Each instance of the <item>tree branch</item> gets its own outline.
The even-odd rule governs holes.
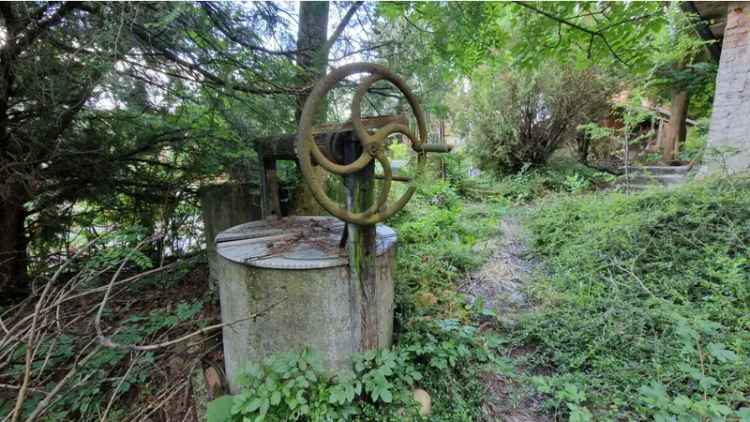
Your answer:
[[[593,30],[577,24],[561,17],[555,15],[522,1],[514,1],[514,3],[519,5],[545,17],[554,21],[590,35],[592,39],[596,37],[601,39],[614,58],[625,66],[629,66],[629,63],[623,60],[614,49],[601,31]],[[621,22],[617,24],[623,23]]]
[[[242,39],[234,30],[227,25],[223,16],[219,16],[221,12],[215,8],[213,3],[202,1],[200,4],[216,28],[230,40],[248,49],[272,55],[277,55],[289,57],[293,57],[299,52],[296,50],[270,50],[258,45],[252,44],[247,41]]]
[[[432,31],[430,31],[420,27],[411,21],[407,15],[405,14],[404,13],[403,17],[406,21],[409,24],[416,29],[424,33],[434,34],[434,32]]]
[[[61,21],[63,17],[64,17],[80,6],[78,2],[64,2],[48,19],[43,19],[43,13],[41,19],[32,22],[32,27],[23,34],[18,34],[15,45],[8,44],[11,49],[12,47],[13,55],[16,56],[29,46],[48,29]]]
[[[356,1],[350,7],[347,12],[338,25],[332,34],[323,46],[322,51],[323,52],[322,56],[327,58],[330,50],[338,38],[344,30],[348,24],[351,19],[354,15],[359,7],[365,2],[362,1]]]
[[[178,77],[200,83],[201,82],[250,94],[263,95],[286,94],[294,94],[304,91],[304,87],[267,89],[257,88],[243,83],[239,83],[235,81],[228,81],[216,75],[199,65],[181,58],[175,53],[166,48],[162,48],[153,44],[149,32],[144,28],[140,26],[134,26],[133,32],[145,43],[156,50],[167,59],[180,66],[200,76],[204,80],[199,80],[199,78],[191,79],[181,75],[172,74],[171,76]]]
[[[245,318],[230,322],[216,324],[206,327],[172,340],[156,344],[145,345],[125,344],[114,342],[111,338],[104,335],[101,325],[101,319],[113,286],[122,270],[128,262],[132,253],[131,251],[122,262],[115,273],[112,277],[105,291],[94,320],[97,339],[102,346],[110,348],[117,348],[141,351],[148,351],[155,350],[179,343],[201,334],[205,333],[241,322],[253,319],[263,315],[284,301],[284,299],[271,304],[264,309]],[[145,242],[141,242],[135,249],[139,249]]]

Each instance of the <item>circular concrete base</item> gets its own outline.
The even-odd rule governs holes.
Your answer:
[[[350,282],[345,248],[339,247],[344,225],[339,220],[328,217],[289,217],[278,220],[257,221],[233,227],[216,235],[217,260],[210,270],[219,284],[222,322],[227,323],[237,322],[222,329],[226,369],[231,391],[237,393],[236,377],[249,362],[258,362],[271,354],[309,347],[320,354],[326,366],[335,372],[350,369],[352,353],[362,351],[360,344],[362,320],[376,321],[378,348],[390,347],[393,322],[393,274],[396,237],[393,230],[383,225],[377,226],[376,298],[366,307],[354,295],[358,291]]]

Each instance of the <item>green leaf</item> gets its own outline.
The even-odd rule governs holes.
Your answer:
[[[664,413],[657,413],[654,417],[654,421],[657,422],[677,422],[677,418],[675,416],[666,414]]]
[[[725,363],[733,363],[737,361],[738,357],[733,351],[726,349],[724,344],[720,343],[710,343],[707,348],[710,354],[720,362]]]
[[[274,391],[271,396],[270,401],[271,405],[275,406],[279,404],[281,400],[281,393],[278,391]]]
[[[260,406],[260,414],[261,416],[265,416],[267,413],[270,407],[270,403],[268,399],[266,398],[264,398]]]
[[[569,417],[569,422],[588,422],[593,420],[593,416],[589,410],[585,407],[573,404],[568,404],[568,407],[571,411]]]
[[[207,422],[222,422],[229,421],[232,415],[231,412],[234,402],[234,397],[229,395],[225,396],[222,396],[207,403]]]
[[[257,397],[253,399],[252,399],[246,407],[246,412],[250,413],[255,411],[259,409],[264,401],[261,398]]]
[[[564,388],[556,394],[557,398],[569,402],[577,404],[583,402],[586,398],[585,392],[579,390],[577,386],[573,384],[565,384]]]
[[[706,391],[718,385],[719,383],[716,378],[709,376],[701,376],[699,379],[699,384],[702,390]]]
[[[382,401],[386,402],[387,403],[391,403],[393,398],[392,395],[391,391],[387,389],[386,389],[382,391],[380,396],[381,396]]]
[[[377,11],[389,20],[394,20],[406,11],[403,4],[396,2],[382,2],[377,4]]]
[[[644,401],[657,407],[658,408],[662,408],[666,407],[669,403],[669,397],[667,393],[664,385],[658,382],[654,381],[650,385],[643,386],[639,389],[639,393],[641,394]]]
[[[531,380],[535,388],[541,393],[546,394],[550,394],[552,391],[552,386],[548,383],[546,378],[542,376],[533,376]]]

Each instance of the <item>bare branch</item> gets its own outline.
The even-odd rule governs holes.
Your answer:
[[[322,56],[327,58],[331,48],[344,30],[356,12],[359,7],[365,2],[361,1],[355,1],[352,5],[347,11],[345,15],[339,23],[334,31],[324,45],[322,49]]]
[[[138,351],[151,351],[163,348],[183,342],[193,337],[213,331],[223,327],[230,326],[246,321],[255,319],[265,314],[272,309],[286,300],[280,300],[270,305],[264,309],[247,317],[230,322],[211,325],[172,340],[160,343],[147,345],[120,344],[113,341],[109,338],[104,336],[99,337],[100,344],[106,347],[113,348],[117,348]],[[101,330],[97,327],[97,333]]]
[[[51,403],[52,399],[56,396],[67,383],[78,371],[80,367],[81,367],[99,351],[100,346],[96,345],[92,351],[79,361],[75,363],[62,379],[58,382],[52,391],[43,399],[38,403],[35,409],[32,413],[26,420],[26,422],[35,422],[43,414]]]
[[[34,344],[37,334],[36,329],[42,306],[48,293],[62,272],[72,260],[70,260],[60,266],[51,279],[47,283],[35,306],[31,326],[28,332],[26,343],[25,366],[23,379],[12,414],[11,422],[17,422],[21,414],[21,408],[26,397],[28,387],[31,377],[32,366],[35,349]],[[89,245],[93,244],[92,241]]]

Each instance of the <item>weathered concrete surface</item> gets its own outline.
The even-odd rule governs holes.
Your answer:
[[[201,207],[209,266],[210,270],[209,279],[215,284],[214,269],[216,262],[216,250],[214,240],[216,235],[221,231],[233,226],[250,221],[261,219],[260,198],[256,188],[249,184],[227,183],[203,187],[200,191]]]
[[[228,323],[240,321],[222,329],[226,370],[231,393],[238,393],[236,378],[249,362],[258,362],[271,354],[308,347],[320,353],[326,367],[334,371],[347,371],[350,367],[352,353],[362,351],[360,343],[362,320],[377,321],[377,348],[390,347],[393,330],[393,284],[392,275],[395,259],[395,239],[376,259],[375,300],[369,301],[370,305],[359,310],[351,292],[356,291],[351,284],[347,266],[339,261],[325,257],[323,253],[334,254],[325,248],[308,254],[315,259],[333,263],[326,267],[302,269],[266,267],[274,259],[252,260],[242,263],[225,258],[222,253],[223,248],[233,248],[232,243],[250,241],[228,237],[224,233],[236,235],[231,229],[219,235],[220,239],[231,239],[219,244],[215,274],[219,285],[222,321]],[[301,257],[293,246],[286,260]],[[319,239],[308,239],[311,249],[322,243]],[[258,232],[269,233],[269,228],[257,227]],[[332,227],[343,227],[332,223]],[[291,239],[298,239],[293,233]]]
[[[720,171],[731,173],[747,170],[750,166],[750,2],[727,2],[728,12],[720,62],[716,83],[716,90],[709,132],[706,164],[701,171],[702,175]]]
[[[628,172],[619,177],[613,187],[618,187],[627,192],[634,191],[641,191],[653,187],[673,187],[678,186],[689,181],[692,168],[692,164],[677,166],[632,166],[628,168]]]

